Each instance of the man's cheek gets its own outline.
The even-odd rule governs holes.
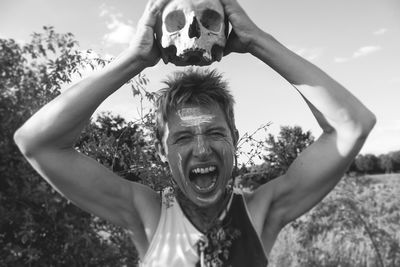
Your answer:
[[[182,157],[179,153],[175,154],[176,153],[170,153],[169,157],[168,155],[169,162],[169,166],[172,173],[175,179],[179,179],[181,176],[183,179],[184,175],[184,171],[183,168]]]

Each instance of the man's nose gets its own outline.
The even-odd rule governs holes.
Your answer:
[[[195,156],[201,159],[205,159],[206,158],[211,154],[211,150],[210,146],[208,142],[205,137],[201,135],[197,135],[195,139],[195,145],[193,153],[194,155]]]

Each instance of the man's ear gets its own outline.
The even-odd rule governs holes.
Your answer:
[[[161,161],[164,163],[168,163],[168,161],[167,157],[166,152],[161,142],[157,140],[155,143],[156,153],[157,151],[158,156],[159,156]]]

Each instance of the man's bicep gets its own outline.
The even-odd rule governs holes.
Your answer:
[[[349,140],[345,141],[337,140],[336,134],[323,134],[320,138],[301,153],[298,157],[291,165],[286,173],[275,181],[274,188],[274,196],[271,205],[271,211],[270,216],[277,216],[284,225],[300,216],[312,208],[326,196],[331,191],[341,178],[357,152],[358,151],[356,141]],[[348,146],[347,153],[343,153],[342,146]],[[349,144],[342,144],[347,141]]]
[[[140,191],[140,187],[118,176],[94,160],[72,149],[54,151],[48,150],[39,152],[29,160],[33,166],[56,190],[82,209],[107,220],[115,224],[126,227],[137,223],[136,220],[140,219],[134,204],[133,199],[134,191]]]

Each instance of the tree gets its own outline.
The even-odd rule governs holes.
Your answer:
[[[264,156],[264,160],[270,163],[272,173],[274,177],[276,177],[286,172],[286,171],[290,165],[301,152],[314,141],[314,137],[312,136],[311,131],[303,132],[300,126],[282,126],[279,133],[277,137],[275,137],[270,133],[265,141],[266,145],[266,150],[267,154]]]
[[[377,173],[379,168],[378,165],[378,159],[375,155],[371,154],[361,155],[361,154],[357,156],[355,160],[355,164],[357,168],[358,171],[365,174]]]
[[[44,33],[34,33],[30,42],[20,44],[11,39],[0,39],[0,122],[1,126],[0,137],[0,150],[2,154],[0,161],[0,202],[0,266],[85,266],[92,265],[105,266],[134,264],[137,260],[135,249],[128,236],[121,230],[77,208],[58,194],[32,169],[19,152],[11,137],[16,129],[43,105],[58,95],[63,84],[70,83],[74,73],[79,74],[80,69],[86,66],[94,67],[106,63],[101,58],[89,59],[88,54],[79,50],[78,44],[71,33],[62,34],[56,33],[52,27],[44,27]],[[125,151],[120,154],[104,154],[101,149],[96,150],[92,149],[107,138],[114,138],[120,146],[128,146],[128,138],[118,142],[117,136],[121,137],[122,132],[139,133],[138,126],[128,125],[118,117],[103,116],[88,126],[86,133],[76,147],[85,153],[94,155],[99,161],[108,162],[119,172],[124,173],[133,165],[123,158]],[[143,146],[152,141],[140,139],[133,135],[135,145]]]
[[[260,186],[275,178],[272,171],[271,164],[267,162],[258,165],[255,165],[250,167],[248,172],[244,172],[239,175],[238,183],[239,183],[241,187],[247,188],[250,190],[254,190]]]
[[[396,172],[400,172],[400,151],[393,151],[395,152],[391,152],[388,154],[391,159],[392,159],[393,163],[393,171]]]
[[[378,159],[378,163],[380,171],[384,172],[385,173],[392,173],[394,169],[394,164],[393,159],[389,156],[391,155],[385,154],[381,154],[383,155],[379,155]]]
[[[155,150],[154,141],[155,137],[153,133],[154,122],[152,113],[148,113],[146,117],[139,121],[127,123],[122,117],[113,115],[109,113],[102,113],[94,122],[89,124],[83,132],[80,138],[76,144],[76,149],[89,156],[96,159],[100,163],[107,167],[122,177],[131,181],[143,183],[156,191],[160,191],[164,188],[171,185],[170,182],[168,169],[161,164]]]
[[[242,187],[254,190],[259,186],[276,178],[285,172],[294,160],[306,147],[312,143],[314,139],[310,131],[304,132],[302,131],[301,127],[297,126],[292,127],[288,126],[282,126],[277,137],[273,136],[272,134],[268,134],[267,138],[263,141],[255,139],[254,136],[260,130],[265,130],[269,123],[257,129],[253,134],[246,134],[240,138],[238,147],[239,151],[239,155],[244,156],[248,159],[247,163],[254,163],[252,158],[256,157],[263,158],[266,161],[261,164],[257,165],[252,164],[252,166],[248,168],[248,171],[242,172],[238,172],[237,183]],[[240,151],[243,145],[248,143],[251,149],[249,152]],[[263,157],[261,157],[262,151],[267,152]]]
[[[355,176],[359,171],[357,168],[357,166],[355,162],[355,159],[353,159],[349,167],[346,172],[346,174],[347,174],[351,176]]]
[[[363,174],[386,173],[391,173],[400,171],[400,151],[394,151],[386,154],[382,154],[378,156],[378,157],[372,154],[359,154],[352,162],[347,172],[349,174]]]

